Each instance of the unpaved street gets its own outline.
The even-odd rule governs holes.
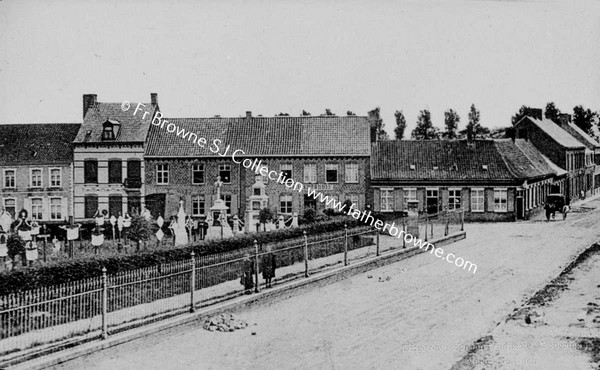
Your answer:
[[[292,298],[250,309],[238,316],[251,324],[249,328],[231,333],[211,332],[202,329],[200,324],[180,327],[74,360],[57,367],[63,369],[249,369],[258,368],[365,369],[369,368],[424,369],[447,369],[463,357],[472,343],[492,330],[495,325],[555,276],[578,254],[600,238],[600,210],[587,208],[570,214],[567,220],[548,223],[538,220],[516,223],[466,225],[467,239],[443,248],[479,265],[476,274],[468,273],[427,253],[319,288],[309,290]],[[600,201],[587,202],[587,207],[600,207]]]

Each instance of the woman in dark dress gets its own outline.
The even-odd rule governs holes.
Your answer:
[[[273,277],[275,277],[276,264],[276,260],[275,255],[271,253],[271,246],[267,244],[267,254],[264,255],[261,261],[261,268],[263,277],[265,280],[265,284],[266,288],[272,288],[271,282]]]
[[[254,274],[255,272],[254,263],[247,252],[244,257],[242,268],[242,274],[240,282],[244,286],[245,294],[251,294],[254,287]]]

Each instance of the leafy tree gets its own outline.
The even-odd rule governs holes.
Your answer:
[[[264,207],[266,208],[261,209],[259,213],[259,222],[263,224],[263,230],[267,231],[266,230],[266,223],[273,219],[273,215],[272,211],[268,208]]]
[[[549,102],[546,104],[545,111],[545,118],[549,119],[558,124],[560,121],[560,117],[561,111],[555,106],[554,102]]]
[[[332,109],[327,108],[326,107],[324,116],[334,116],[337,115],[330,110]]]
[[[530,108],[524,105],[523,104],[519,110],[511,119],[512,125],[514,125],[518,122],[524,117],[526,116],[526,110]]]
[[[444,122],[445,126],[445,130],[442,135],[445,139],[455,139],[458,137],[456,132],[460,121],[460,117],[457,112],[452,109],[448,109],[444,114],[445,117]]]
[[[127,231],[127,237],[131,240],[135,241],[137,245],[138,251],[140,247],[140,241],[145,242],[149,240],[152,234],[152,226],[151,222],[147,220],[142,216],[137,213],[131,214],[131,225]]]
[[[346,114],[348,115],[346,116],[356,116],[356,114],[349,110],[348,110]]]
[[[288,113],[284,113],[280,112],[279,114],[276,114],[276,116],[289,116],[289,114]]]
[[[377,107],[376,108],[368,112],[368,116],[375,121],[376,127],[377,127],[377,131],[378,139],[381,140],[389,140],[389,137],[387,133],[384,129],[384,125],[383,120],[380,115],[380,109],[381,108]]]
[[[7,241],[8,257],[13,260],[17,255],[21,255],[24,259],[25,251],[25,243],[21,237],[16,233],[8,235]]]
[[[402,111],[401,110],[394,113],[396,121],[396,126],[394,129],[395,139],[397,140],[401,140],[403,139],[406,128],[406,120],[404,115]]]
[[[418,140],[426,140],[439,139],[439,130],[433,126],[429,110],[425,109],[426,110],[421,110],[417,120],[417,124],[415,128],[412,132],[412,138]]]
[[[597,113],[596,112],[592,112],[589,108],[587,109],[580,105],[573,108],[573,123],[588,134],[593,135],[592,127],[593,127]]]
[[[467,140],[475,140],[478,135],[484,135],[486,130],[483,130],[480,124],[480,112],[476,108],[474,104],[471,105],[470,111],[468,115],[469,119],[466,129]],[[487,131],[489,134],[489,129]]]
[[[304,116],[311,116],[311,113],[306,111],[307,110],[303,110],[301,115]]]
[[[316,216],[316,212],[314,208],[306,208],[304,211],[303,216],[304,220],[308,223],[311,223],[315,221]]]

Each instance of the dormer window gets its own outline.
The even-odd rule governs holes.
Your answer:
[[[488,170],[488,165],[482,165],[482,169],[484,170]]]
[[[117,121],[108,119],[103,123],[103,129],[101,138],[103,139],[101,140],[116,140],[116,136],[117,136],[120,124]]]
[[[410,165],[410,170],[416,170],[416,166],[413,164]]]

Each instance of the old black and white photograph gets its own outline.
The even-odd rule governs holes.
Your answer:
[[[600,369],[600,0],[197,0],[80,0],[0,0],[0,370],[216,369],[583,370]]]

